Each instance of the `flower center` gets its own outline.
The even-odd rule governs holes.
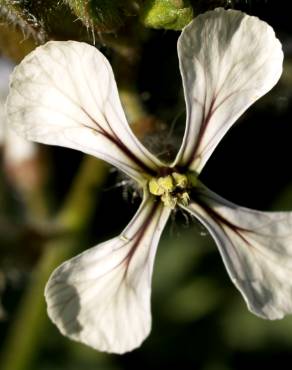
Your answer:
[[[191,189],[196,186],[198,181],[196,176],[193,173],[181,174],[177,172],[173,172],[166,176],[160,177],[156,177],[151,179],[148,184],[150,193],[156,196],[159,196],[161,200],[164,204],[172,209],[174,209],[178,201],[179,202],[186,206],[189,202],[190,198],[189,193]]]

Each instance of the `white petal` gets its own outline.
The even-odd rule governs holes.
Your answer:
[[[205,188],[201,188],[197,191],[193,201],[186,209],[196,216],[206,227],[216,242],[228,272],[233,282],[242,294],[250,310],[257,315],[269,319],[281,319],[285,314],[292,313],[292,212],[260,212],[241,207],[227,201]]]
[[[267,24],[259,19],[234,10],[225,10],[219,8],[197,17],[183,30],[178,42],[178,52],[187,108],[187,121],[184,139],[180,150],[174,164],[188,167],[199,173],[222,138],[235,121],[246,109],[275,85],[281,75],[283,55],[280,42],[276,39],[273,29]]]
[[[170,210],[151,198],[147,198],[142,204],[131,222],[120,236],[103,243],[66,262],[54,271],[47,284],[45,293],[48,306],[48,313],[51,319],[63,334],[103,352],[123,353],[131,350],[139,346],[149,333],[151,328],[151,312],[150,301],[152,269],[157,246],[162,231],[169,216]]]
[[[105,57],[94,47],[87,44],[73,41],[61,42],[52,41],[36,49],[26,57],[15,70],[11,79],[11,89],[7,104],[8,117],[11,124],[18,133],[28,139],[42,143],[63,146],[79,150],[102,159],[116,166],[133,178],[139,181],[143,180],[144,172],[149,173],[155,172],[159,163],[134,136],[127,123],[119,98],[115,81],[111,67]]]

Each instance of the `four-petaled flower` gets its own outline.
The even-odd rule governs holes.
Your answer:
[[[263,318],[276,319],[292,311],[292,231],[292,213],[278,212],[272,213],[249,210],[229,202],[207,189],[197,177],[219,142],[238,117],[253,103],[273,87],[281,76],[283,53],[272,28],[259,19],[234,10],[226,11],[220,8],[197,17],[183,30],[178,42],[178,52],[186,102],[187,120],[183,142],[174,162],[170,164],[163,163],[146,149],[135,137],[128,126],[119,98],[111,67],[103,55],[94,47],[78,42],[50,42],[38,48],[26,57],[13,73],[7,107],[10,123],[20,135],[34,141],[77,149],[105,160],[118,168],[135,181],[143,191],[143,201],[135,216],[121,235],[92,248],[64,263],[53,272],[47,284],[45,292],[50,317],[64,335],[102,351],[122,353],[138,347],[149,333],[151,326],[150,294],[153,265],[158,241],[173,208],[180,207],[198,219],[212,235],[218,247],[230,277],[245,299],[250,310]]]

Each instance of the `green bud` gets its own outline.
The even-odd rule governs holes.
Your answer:
[[[193,9],[191,5],[189,0],[147,0],[142,7],[140,17],[142,22],[146,27],[155,28],[159,28],[175,30],[180,30],[190,22],[193,18]]]

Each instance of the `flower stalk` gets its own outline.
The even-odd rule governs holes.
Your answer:
[[[57,218],[57,227],[61,229],[61,233],[47,243],[31,277],[29,285],[19,305],[19,310],[16,314],[16,317],[8,335],[2,354],[1,362],[3,370],[24,370],[30,368],[39,349],[41,344],[40,338],[48,321],[45,311],[45,304],[43,296],[43,292],[46,281],[54,268],[66,259],[72,256],[80,246],[80,241],[84,232],[88,226],[92,215],[96,206],[96,202],[98,198],[99,190],[102,186],[107,176],[107,166],[102,162],[92,157],[86,157],[81,166],[80,170],[69,194]],[[18,334],[23,332],[23,336]]]

